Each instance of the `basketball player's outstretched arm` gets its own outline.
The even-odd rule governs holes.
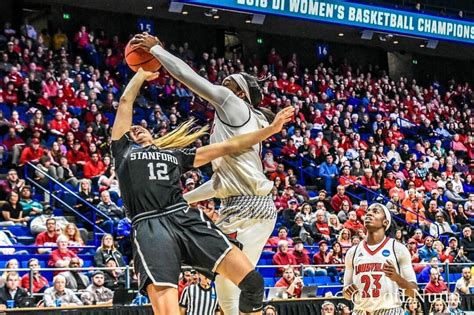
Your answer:
[[[262,141],[281,130],[284,124],[288,122],[292,119],[294,112],[294,107],[287,107],[278,113],[273,122],[268,126],[257,131],[233,137],[223,142],[208,145],[197,149],[194,163],[194,167],[200,167],[219,157],[243,151]]]
[[[132,78],[127,85],[120,99],[116,117],[112,130],[112,140],[119,140],[123,135],[129,131],[132,124],[133,108],[133,104],[140,89],[144,81],[149,80],[153,80],[158,77],[158,73],[153,73],[144,71],[141,67],[137,72]]]
[[[225,103],[226,99],[233,94],[232,91],[222,86],[215,85],[199,75],[187,64],[184,61],[165,50],[160,44],[159,40],[155,37],[148,34],[137,34],[131,42],[133,44],[149,52],[158,59],[164,68],[175,78],[180,81],[195,93],[209,102],[214,106],[217,107]]]

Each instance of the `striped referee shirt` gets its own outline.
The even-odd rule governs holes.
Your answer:
[[[194,284],[188,286],[184,288],[183,292],[179,301],[179,305],[184,308],[186,308],[186,315],[214,315],[218,309],[218,301],[216,292],[215,287],[211,286],[205,290],[200,284]]]

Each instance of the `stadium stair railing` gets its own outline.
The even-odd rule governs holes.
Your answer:
[[[67,187],[31,163],[26,163],[24,169],[24,178],[33,186],[49,196],[50,205],[53,209],[54,204],[53,200],[62,205],[63,209],[67,210],[85,222],[92,226],[94,245],[99,246],[103,235],[108,233],[96,224],[96,222],[98,217],[110,222],[113,222],[110,217],[92,204],[78,195],[78,194]],[[92,215],[91,219],[87,218],[71,205],[65,201],[60,197],[65,197],[66,193],[75,200],[79,200],[83,204],[90,208]],[[48,188],[44,187],[33,178],[30,176],[35,172],[39,172],[49,179]],[[54,188],[58,188],[59,192],[55,191]]]

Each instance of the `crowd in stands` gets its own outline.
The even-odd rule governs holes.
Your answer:
[[[439,263],[473,263],[474,259],[474,191],[473,180],[474,136],[473,93],[470,84],[452,80],[421,85],[416,80],[402,77],[396,81],[377,65],[361,66],[331,57],[304,67],[295,53],[286,58],[273,47],[264,60],[227,50],[221,55],[214,46],[209,52],[196,53],[185,43],[181,45],[170,44],[168,49],[191,65],[201,75],[217,85],[229,74],[244,71],[259,77],[269,77],[262,89],[265,98],[259,106],[276,112],[286,106],[295,106],[296,112],[293,121],[280,133],[265,141],[262,162],[266,174],[274,183],[272,193],[278,212],[278,226],[264,251],[274,252],[273,263],[281,266],[277,271],[277,286],[288,286],[288,295],[299,296],[302,275],[327,275],[339,282],[343,268],[331,265],[343,264],[347,249],[363,240],[366,232],[362,222],[368,205],[375,201],[386,204],[394,216],[391,236],[409,247],[413,263],[429,292],[442,292],[448,289],[441,276]],[[101,245],[94,253],[94,266],[118,268],[88,275],[76,270],[54,272],[54,279],[43,277],[39,271],[34,271],[33,292],[45,292],[44,305],[53,305],[59,296],[63,303],[87,304],[110,301],[110,290],[125,286],[124,273],[119,268],[130,262],[129,246],[130,220],[126,218],[110,153],[110,131],[121,92],[131,73],[123,61],[124,39],[99,31],[91,31],[83,25],[72,37],[59,29],[52,35],[46,30],[38,31],[26,22],[18,31],[6,23],[0,38],[0,163],[7,176],[0,181],[1,227],[21,226],[29,229],[36,238],[38,253],[51,255],[46,264],[51,267],[83,267],[82,254],[90,252],[88,235],[94,223],[111,233],[104,236]],[[215,113],[211,106],[161,69],[159,78],[147,84],[136,101],[134,122],[148,128],[158,137],[171,131],[192,116],[201,124],[211,124]],[[70,206],[79,213],[74,224],[59,214],[53,217],[49,195],[31,187],[22,177],[26,168],[42,187],[49,187],[53,179],[76,192],[83,199]],[[211,167],[207,166],[183,176],[183,191],[189,191],[202,184],[211,174]],[[12,271],[4,276],[5,286],[29,287],[28,273],[20,278]],[[218,217],[216,199],[197,203],[213,220]],[[463,280],[455,290],[463,294],[474,285],[463,272]],[[112,219],[106,220],[96,217],[89,203]],[[317,264],[302,270],[287,265]],[[38,260],[30,260],[27,265],[34,269],[39,267]],[[85,291],[79,300],[70,290]],[[28,162],[36,165],[37,171],[25,167]],[[202,146],[208,139],[196,141],[195,146]]]

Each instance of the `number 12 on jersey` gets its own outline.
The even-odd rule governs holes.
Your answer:
[[[364,287],[362,293],[362,298],[375,298],[380,297],[381,284],[380,281],[382,275],[378,274],[375,274],[371,275],[362,275],[360,279],[360,280],[364,285]]]
[[[157,163],[151,162],[147,164],[147,165],[149,169],[149,180],[169,180],[168,169],[168,168],[167,164],[158,162]]]

